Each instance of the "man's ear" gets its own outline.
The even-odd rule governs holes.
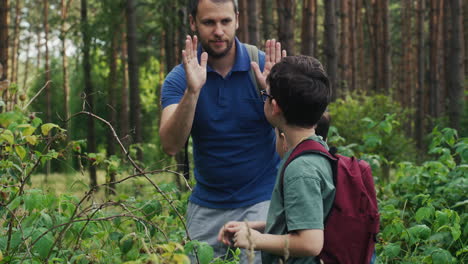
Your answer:
[[[239,12],[237,12],[236,15],[236,31],[239,27]]]
[[[190,27],[193,32],[194,32],[198,31],[196,29],[196,19],[191,15],[189,15],[189,19]]]

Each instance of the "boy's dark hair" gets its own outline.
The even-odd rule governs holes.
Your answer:
[[[320,62],[316,59],[309,56],[299,55],[284,57],[279,63],[275,64],[267,78],[270,88],[270,95],[275,99],[282,110],[287,124],[307,128],[314,126],[318,122],[331,99],[331,92],[329,80]]]
[[[317,121],[317,125],[315,129],[315,134],[323,137],[324,142],[327,138],[328,133],[330,125],[331,119],[331,117],[328,111],[325,111],[318,122]]]
[[[201,0],[189,0],[189,11],[193,18],[195,18],[198,10],[198,5],[200,1]],[[238,0],[207,0],[216,3],[232,2],[234,6],[234,11],[237,15],[238,11]]]

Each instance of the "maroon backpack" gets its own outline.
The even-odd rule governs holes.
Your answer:
[[[376,236],[379,230],[379,216],[375,189],[371,169],[368,163],[362,160],[357,160],[356,158],[330,154],[319,142],[312,140],[306,140],[297,145],[283,166],[280,176],[280,184],[284,183],[284,171],[291,161],[303,154],[310,153],[316,153],[325,156],[331,162],[336,193],[333,205],[325,221],[324,236],[324,243],[323,248],[319,256],[324,263],[356,264],[370,263],[375,247]],[[283,185],[280,190],[283,191]]]

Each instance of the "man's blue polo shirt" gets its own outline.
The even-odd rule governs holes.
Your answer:
[[[210,208],[238,208],[250,205],[270,199],[275,180],[279,158],[275,151],[275,136],[274,131],[264,116],[263,103],[257,92],[249,74],[250,68],[250,61],[246,48],[235,38],[236,56],[235,63],[231,71],[224,78],[208,66],[207,71],[207,81],[201,91],[196,108],[194,120],[191,132],[195,167],[194,172],[197,183],[190,198],[192,202]],[[166,78],[162,88],[162,108],[172,104],[178,104],[184,94],[186,87],[185,71],[181,63],[171,71]],[[260,66],[264,66],[265,56],[264,52],[259,52]],[[198,59],[200,59],[201,47],[198,48]]]

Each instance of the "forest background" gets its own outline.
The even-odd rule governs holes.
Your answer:
[[[17,226],[23,222],[15,218],[21,206],[26,207],[28,185],[40,186],[42,198],[57,192],[56,200],[78,182],[83,185],[79,192],[90,190],[83,198],[91,199],[99,189],[103,194],[100,200],[104,221],[126,216],[109,216],[110,201],[124,200],[134,204],[137,212],[152,210],[164,201],[177,205],[157,214],[182,219],[186,198],[194,181],[184,182],[184,152],[172,158],[163,153],[159,142],[160,90],[166,74],[180,62],[185,36],[189,33],[187,3],[181,0],[1,0],[0,5],[0,109],[0,130],[2,186],[3,227],[8,239],[0,243],[0,251],[11,257],[20,252],[23,259],[79,258],[61,251],[68,230],[72,230],[77,217],[86,215],[88,222],[97,217],[85,208],[78,214],[81,203],[74,203],[75,213],[68,216],[67,227],[51,237],[52,244],[43,241],[53,232],[37,233],[38,228],[44,228],[43,213],[29,235],[35,240],[16,244],[17,249],[12,251],[15,231],[25,231]],[[424,217],[405,219],[404,214],[411,213],[406,200],[391,202],[400,190],[399,180],[410,181],[415,189],[406,193],[415,201],[413,213],[424,207],[424,216],[435,221],[441,211],[461,221],[466,220],[467,201],[462,190],[467,187],[466,167],[468,120],[466,65],[468,5],[459,0],[295,0],[239,0],[239,28],[237,35],[241,41],[262,47],[266,39],[277,38],[289,54],[304,54],[314,56],[323,62],[333,84],[332,123],[329,142],[340,147],[340,152],[368,159],[373,166],[379,193],[380,207],[389,214],[401,214],[401,227],[393,216],[384,221],[382,228],[400,226],[403,233],[417,225],[416,233],[422,241],[443,232],[444,225],[434,226],[427,224],[431,237],[419,228]],[[201,252],[204,245],[185,243],[183,221],[174,220],[177,236],[164,235],[163,250],[152,245],[144,251],[139,235],[129,238],[112,229],[106,234],[113,237],[122,251],[115,257],[121,261],[150,258],[154,252],[179,252],[182,244],[188,252],[196,246]],[[389,231],[382,239],[387,240],[379,250],[379,255],[397,263],[406,257],[433,257],[437,250],[421,249],[419,241],[408,240],[406,245],[395,243],[402,235],[395,231]],[[438,199],[417,196],[431,190],[417,179],[402,176],[427,177],[426,168],[439,177],[441,173],[432,171],[435,159],[444,166],[442,174],[453,203],[437,201],[440,208],[432,204]],[[451,239],[448,247],[440,246],[445,260],[466,259],[468,225],[449,226]],[[68,179],[63,190],[54,190],[54,181]],[[89,257],[89,251],[77,240],[73,247]],[[144,181],[149,181],[156,191],[149,199]],[[133,212],[135,223],[124,228],[128,231],[143,221]],[[145,179],[127,185],[117,184],[140,177]],[[51,223],[58,225],[59,217],[55,215]],[[176,241],[174,248],[168,248],[168,241]],[[461,176],[461,180],[453,182],[451,177]],[[421,171],[414,176],[414,170],[418,165]],[[156,216],[150,213],[154,225]],[[132,248],[139,252],[130,255]],[[148,221],[146,212],[142,217]]]

